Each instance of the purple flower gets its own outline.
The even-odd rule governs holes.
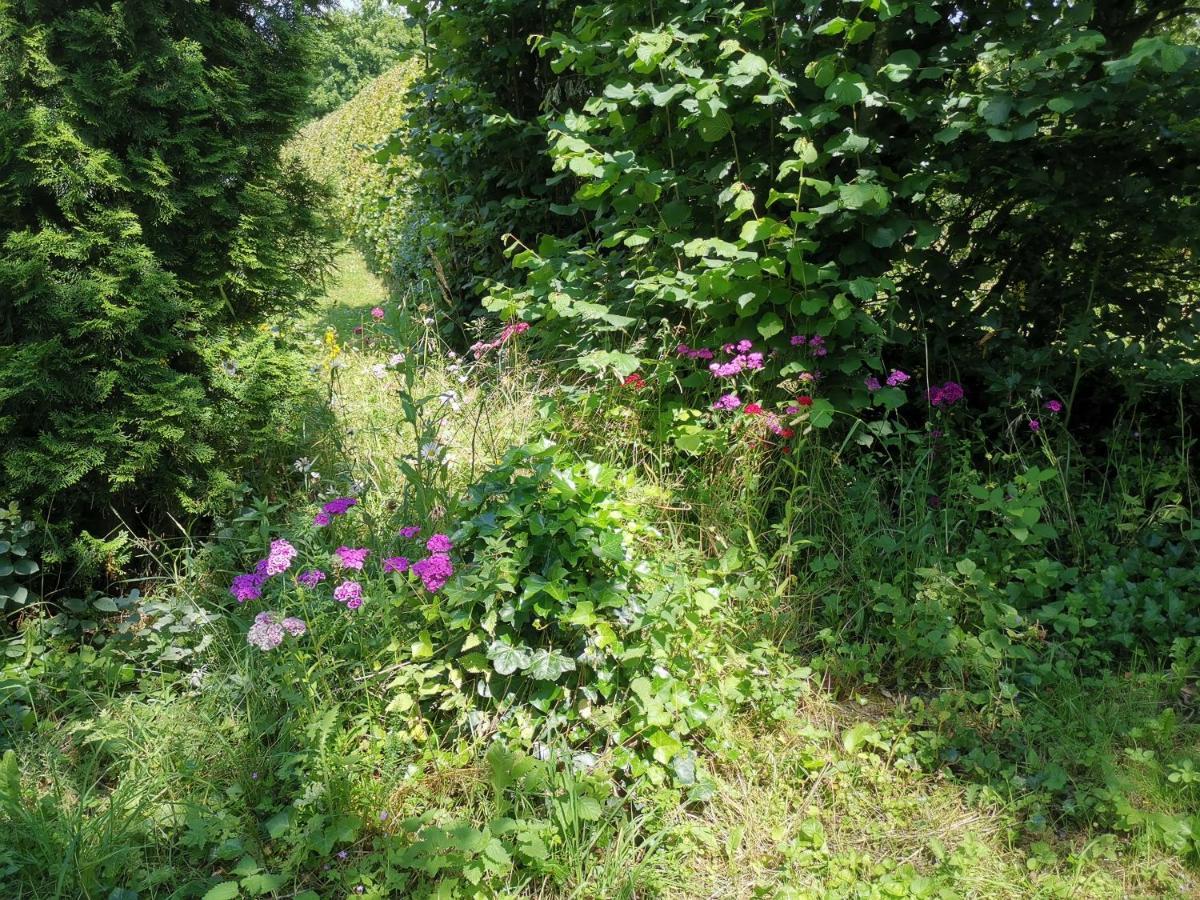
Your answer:
[[[737,409],[741,404],[740,398],[736,394],[730,393],[722,396],[712,404],[711,409],[726,411]]]
[[[328,502],[323,505],[322,510],[331,516],[337,516],[345,514],[349,509],[358,503],[357,499],[352,497],[340,497]]]
[[[438,554],[447,553],[453,549],[453,545],[449,537],[445,534],[437,533],[432,536],[426,543],[426,547],[431,553]]]
[[[384,318],[385,314],[384,310],[380,307],[376,306],[371,311],[372,317],[378,320]]]
[[[313,519],[314,526],[321,527],[328,526],[331,521],[331,516],[327,513],[322,511],[316,514]]]
[[[1030,419],[1028,424],[1031,431],[1036,432],[1040,430],[1040,423],[1038,419]]]
[[[963,399],[965,393],[961,385],[952,381],[948,381],[939,387],[932,387],[928,393],[928,398],[931,405],[937,407],[946,407],[951,406]]]
[[[337,858],[341,860],[345,860],[348,856],[348,852],[346,850],[342,850],[337,853]]]
[[[382,564],[384,574],[393,572],[402,573],[408,571],[410,564],[407,558],[401,556],[399,557],[392,557],[383,559]]]
[[[287,541],[279,538],[271,543],[269,555],[267,559],[265,568],[266,574],[271,576],[280,574],[289,568],[293,559],[297,554],[296,549]]]
[[[1055,399],[1051,399],[1046,402],[1042,407],[1052,413],[1059,413],[1064,408],[1061,402]]]
[[[730,378],[734,377],[740,373],[744,367],[739,358],[735,359],[725,363],[711,363],[708,368],[715,378]]]
[[[362,603],[362,586],[357,582],[351,580],[347,580],[336,587],[333,592],[334,599],[338,602],[345,603],[348,609],[354,610],[360,607]]]
[[[803,335],[792,335],[789,340],[791,346],[802,346],[806,344],[807,338]]]
[[[421,527],[417,525],[410,525],[402,528],[399,531],[400,536],[406,539],[410,539],[415,537],[420,533]]]
[[[297,579],[298,583],[305,587],[312,588],[326,579],[326,574],[322,571],[318,569],[310,569],[301,572]]]
[[[302,620],[296,617],[287,617],[282,620],[281,625],[283,629],[293,636],[298,637],[304,635],[307,629],[306,623]]]
[[[754,347],[751,341],[747,339],[742,339],[737,343],[736,348],[739,353],[747,353]]]
[[[910,380],[910,376],[906,373],[900,370],[892,369],[886,380],[886,384],[890,387],[896,387]]]
[[[269,576],[271,574],[268,570],[269,564],[269,560],[265,558],[257,562],[254,569],[254,574],[265,577]]]
[[[412,564],[412,569],[421,579],[425,587],[429,592],[434,593],[441,589],[455,571],[449,557],[442,555],[435,555]]]
[[[815,357],[823,357],[827,355],[828,351],[824,344],[824,338],[819,335],[815,335],[809,339],[808,344],[810,350]]]
[[[370,554],[371,551],[367,548],[352,548],[341,545],[335,552],[338,564],[345,568],[358,570],[362,570],[366,559]]]
[[[254,573],[236,575],[232,581],[229,593],[240,603],[257,599],[262,596],[262,590],[267,576]]]
[[[864,384],[868,390],[873,392],[881,389],[881,384],[877,377],[872,375],[865,378],[864,380]]]

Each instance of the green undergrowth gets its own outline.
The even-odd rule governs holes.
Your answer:
[[[328,399],[335,425],[308,427],[308,449],[273,493],[247,498],[206,536],[152,543],[156,574],[53,618],[29,619],[7,647],[0,692],[5,753],[0,771],[0,882],[7,897],[185,898],[500,897],[1185,897],[1196,891],[1198,797],[1195,648],[1184,636],[1194,602],[1186,520],[1159,501],[1126,515],[1136,530],[1090,528],[1084,542],[1105,564],[1077,565],[1057,537],[1013,538],[1030,514],[1070,536],[1050,479],[1013,480],[1009,493],[971,492],[968,462],[942,476],[947,509],[889,494],[887,478],[814,441],[782,464],[732,431],[724,451],[680,457],[642,421],[651,396],[634,386],[594,382],[569,389],[524,356],[519,333],[477,360],[446,349],[417,301],[400,305],[348,254],[320,307],[287,328],[310,351],[313,380]],[[338,545],[371,549],[364,568],[306,589],[279,575],[244,605],[229,596],[230,581],[284,537],[297,552],[292,571],[327,566]],[[409,572],[383,571],[382,559],[419,557],[431,532],[446,534],[456,577],[432,592]],[[301,617],[307,630],[266,653],[246,641],[255,614]],[[332,582],[354,575],[364,601],[353,613],[331,596]],[[312,519],[336,495],[360,501],[323,527]],[[1179,622],[1175,642],[1160,637],[1162,621]],[[425,529],[412,540],[397,536],[410,523]],[[1097,634],[1101,615],[1124,625]]]

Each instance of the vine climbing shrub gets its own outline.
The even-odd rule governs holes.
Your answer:
[[[408,5],[429,36],[430,68],[405,145],[455,197],[445,231],[460,241],[459,289],[469,294],[506,239],[514,269],[484,291],[483,306],[501,316],[530,319],[555,354],[629,374],[650,343],[671,346],[659,328],[715,344],[752,337],[783,351],[791,335],[817,333],[839,350],[823,373],[825,394],[840,407],[865,405],[862,380],[894,363],[921,368],[930,383],[954,373],[971,387],[1009,391],[1052,380],[1079,395],[1079,409],[1104,413],[1114,399],[1196,381],[1190,357],[1197,273],[1197,53],[1173,26],[1189,12],[1183,4],[957,3],[871,0],[856,7],[821,2],[564,4],[479,0],[438,6]]]

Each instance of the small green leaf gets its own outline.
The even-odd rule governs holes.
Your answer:
[[[497,640],[490,645],[487,654],[488,659],[493,663],[493,667],[497,673],[503,676],[509,676],[519,670],[528,668],[530,664],[530,658],[529,647],[515,647],[505,642]]]
[[[241,895],[239,885],[235,882],[223,882],[212,888],[204,894],[202,900],[233,900]]]

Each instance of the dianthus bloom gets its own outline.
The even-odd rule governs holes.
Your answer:
[[[1043,408],[1052,413],[1059,413],[1064,408],[1061,402],[1055,399],[1052,399],[1043,404]]]
[[[279,538],[271,543],[269,555],[266,561],[265,572],[268,576],[279,575],[290,567],[292,560],[297,554],[296,549],[287,541]]]
[[[285,629],[276,619],[275,614],[264,612],[257,615],[255,621],[248,631],[247,636],[247,642],[265,652],[278,647],[283,641],[285,634]]]
[[[454,570],[451,561],[447,556],[436,554],[412,564],[412,569],[421,579],[425,587],[429,592],[434,593],[441,589],[453,574]]]
[[[345,514],[349,509],[357,504],[357,499],[352,497],[341,497],[323,504],[322,510],[331,516],[336,516]]]
[[[328,526],[331,521],[331,516],[327,513],[322,511],[316,514],[313,519],[313,524],[318,527]]]
[[[362,604],[362,586],[357,582],[351,580],[347,580],[336,587],[333,592],[333,597],[337,602],[345,603],[348,609],[353,610],[359,608]]]
[[[281,625],[283,629],[293,636],[298,637],[304,635],[307,629],[306,623],[302,620],[296,617],[287,617],[282,620]]]
[[[761,415],[763,411],[762,407],[756,403],[752,402],[747,404],[746,404],[743,411],[746,415],[755,416]]]
[[[383,559],[382,564],[383,573],[404,573],[409,569],[410,565],[409,560],[405,557],[391,557]]]
[[[298,583],[309,588],[315,587],[319,583],[325,580],[326,574],[322,571],[318,569],[310,569],[300,573],[297,579]]]
[[[797,404],[803,407],[811,407],[813,403],[812,397],[806,395],[797,398]]]
[[[432,536],[426,543],[427,549],[432,553],[447,553],[454,548],[450,539],[447,535],[438,533]]]
[[[809,348],[814,357],[823,357],[827,355],[828,350],[824,345],[824,339],[819,335],[815,335],[807,341]]]
[[[377,320],[384,318],[385,314],[384,310],[380,307],[376,306],[371,311],[371,316]]]
[[[1040,430],[1040,424],[1039,420],[1035,419],[1029,419],[1029,427],[1031,431],[1036,432]]]
[[[906,373],[900,370],[893,369],[885,381],[889,387],[896,387],[910,380],[910,376]]]
[[[802,346],[806,344],[807,340],[806,336],[802,335],[794,335],[790,337],[789,342],[792,346]]]
[[[477,360],[491,350],[499,348],[515,335],[525,332],[531,326],[526,322],[518,322],[507,326],[502,330],[497,338],[490,342],[477,342],[469,348]]]
[[[880,390],[882,386],[877,377],[873,376],[869,376],[864,379],[864,384],[868,391],[872,391],[872,392]]]
[[[747,339],[742,339],[737,343],[736,348],[739,353],[747,353],[754,347],[751,341]]]
[[[711,360],[714,355],[710,349],[706,348],[692,348],[685,344],[681,343],[677,347],[675,351],[677,355],[685,356],[691,359],[696,359]]]
[[[963,399],[965,393],[961,385],[952,381],[948,381],[939,387],[932,387],[928,393],[928,398],[931,405],[937,407],[947,407],[953,405]]]
[[[623,380],[623,385],[638,390],[645,388],[646,384],[644,377],[637,373],[632,373]]]
[[[400,536],[406,539],[410,539],[416,537],[420,532],[421,528],[417,525],[411,525],[400,528],[399,532]]]
[[[338,561],[341,566],[350,569],[361,570],[371,551],[367,548],[352,548],[341,545],[335,552]]]
[[[740,400],[733,392],[722,396],[712,404],[712,409],[726,411],[738,408],[741,404]]]
[[[263,574],[252,573],[238,575],[233,578],[229,593],[240,603],[260,598],[262,594],[262,589],[267,576]]]

